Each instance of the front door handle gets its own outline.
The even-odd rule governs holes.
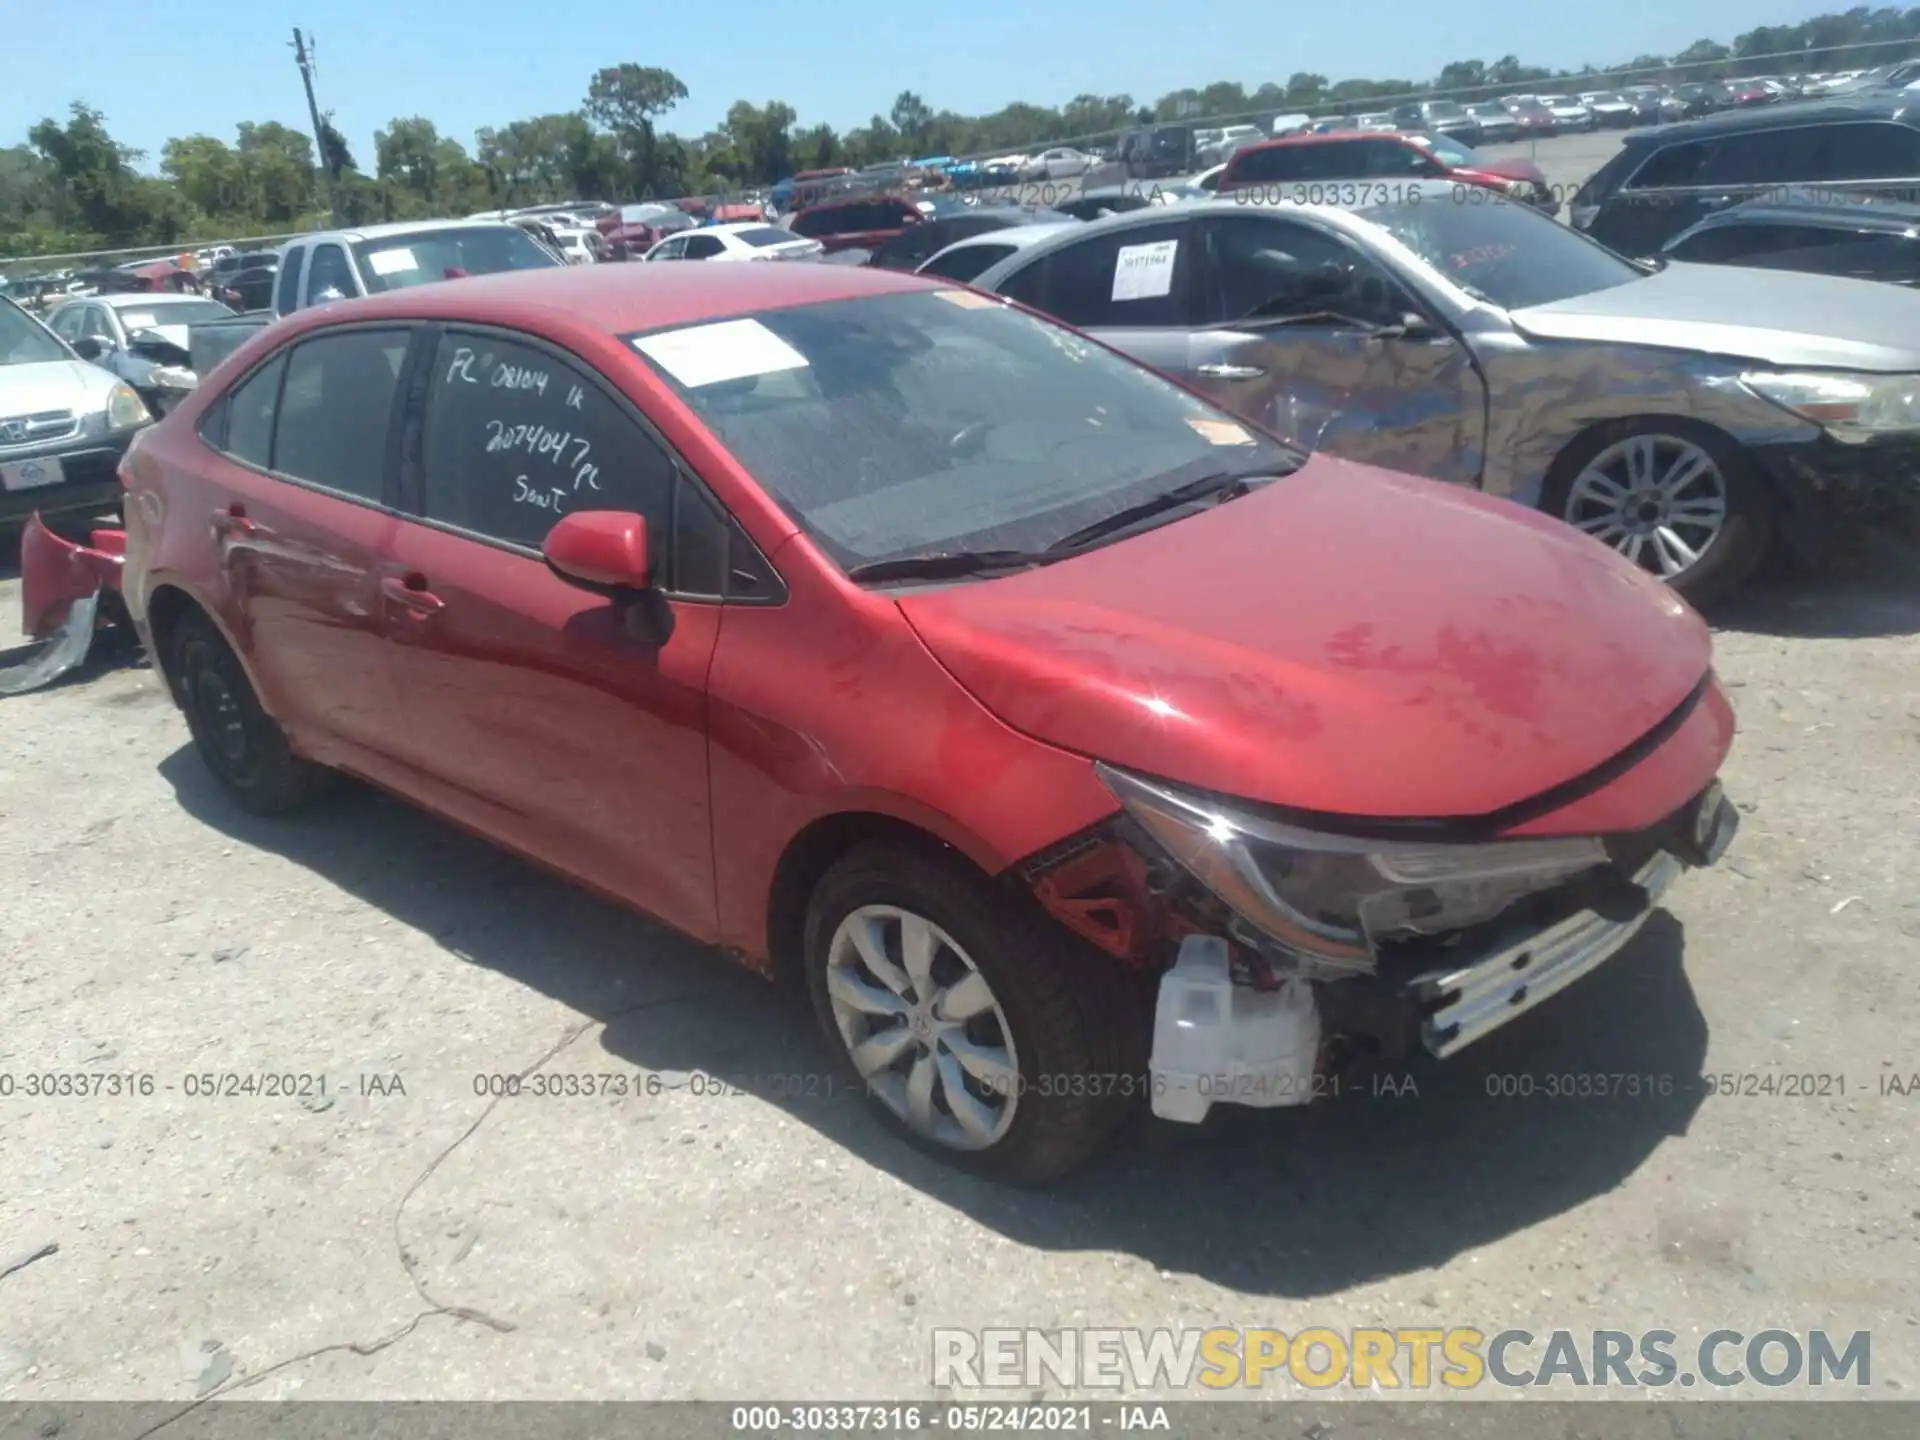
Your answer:
[[[1267,373],[1265,367],[1225,363],[1210,363],[1197,366],[1195,371],[1199,376],[1211,379],[1234,380],[1249,380],[1261,377]]]
[[[404,574],[385,576],[382,581],[382,592],[390,600],[419,615],[432,615],[444,609],[446,603],[429,589],[426,577],[418,572],[409,572]]]

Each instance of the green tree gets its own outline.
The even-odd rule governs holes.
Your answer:
[[[585,115],[615,136],[636,187],[646,192],[665,180],[667,174],[684,172],[685,146],[677,141],[675,154],[663,156],[653,122],[687,97],[687,87],[670,70],[627,63],[599,70],[591,79],[584,107]]]

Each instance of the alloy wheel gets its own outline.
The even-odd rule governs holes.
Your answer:
[[[1563,519],[1669,582],[1692,569],[1719,538],[1727,521],[1729,496],[1726,479],[1712,456],[1697,443],[1671,435],[1644,433],[1615,442],[1598,453],[1582,468],[1570,489]]]
[[[983,1150],[999,1141],[1011,1126],[1019,1101],[1020,1071],[1010,1027],[989,983],[968,954],[949,934],[926,918],[895,906],[865,905],[849,912],[834,932],[827,955],[826,990],[836,1025],[853,1063],[875,1098],[918,1135],[952,1149]]]

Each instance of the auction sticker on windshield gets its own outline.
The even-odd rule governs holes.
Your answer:
[[[1001,302],[995,298],[972,291],[955,289],[943,289],[934,292],[942,299],[959,308],[968,309],[996,308]]]
[[[373,251],[367,257],[368,266],[378,275],[385,276],[418,269],[418,262],[409,248],[401,248]]]
[[[1111,297],[1114,302],[1165,297],[1171,293],[1175,261],[1179,240],[1168,240],[1150,244],[1120,247],[1117,257]]]
[[[1190,418],[1187,422],[1191,428],[1210,444],[1217,446],[1229,446],[1250,445],[1256,443],[1253,436],[1241,426],[1229,421],[1195,418]]]
[[[633,346],[688,389],[808,367],[807,358],[756,319],[739,319],[634,338]]]

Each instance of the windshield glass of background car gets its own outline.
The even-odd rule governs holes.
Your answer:
[[[0,300],[0,365],[56,362],[72,358],[55,337],[9,300]]]
[[[1529,206],[1516,204],[1488,190],[1481,200],[1476,190],[1469,200],[1440,194],[1419,205],[1385,201],[1356,212],[1406,245],[1453,284],[1482,300],[1510,310],[1549,303],[1617,286],[1642,277],[1642,272],[1610,251]]]
[[[808,534],[843,567],[918,554],[987,549],[1034,550],[1156,493],[1221,469],[1291,471],[1298,457],[1136,364],[1059,327],[969,291],[945,290],[877,296],[760,313],[746,318],[629,337],[636,349]]]
[[[364,241],[353,246],[369,294],[444,280],[449,269],[476,275],[542,268],[557,268],[563,263],[523,231],[510,225],[494,228],[455,229],[423,232],[376,241]]]

